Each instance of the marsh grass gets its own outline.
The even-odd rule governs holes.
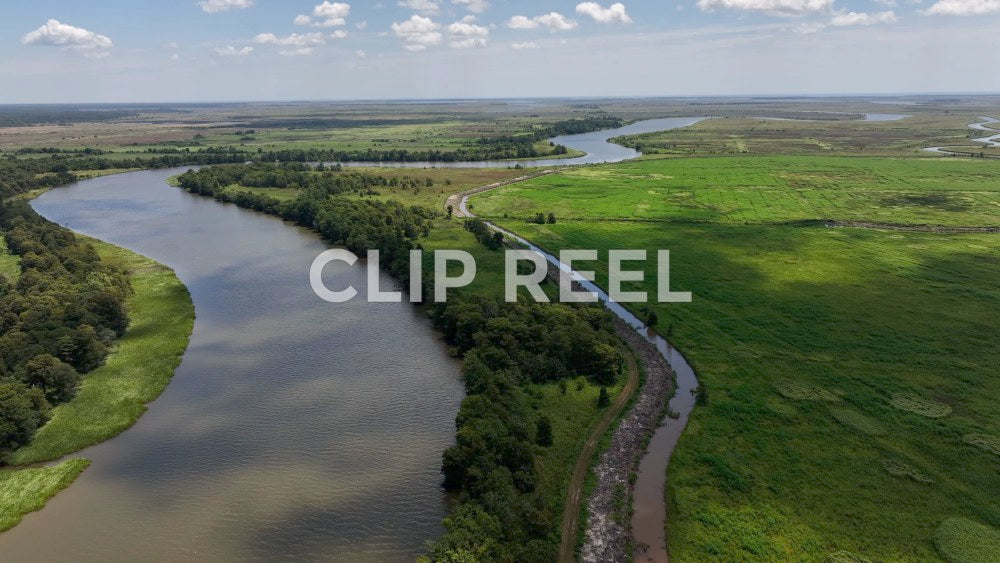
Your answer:
[[[935,533],[935,544],[945,558],[952,563],[995,563],[1000,557],[1000,531],[994,528],[966,518],[954,517],[943,521]]]
[[[984,434],[973,433],[963,436],[963,441],[976,446],[984,450],[997,455],[1000,456],[1000,438]]]
[[[19,523],[25,514],[43,508],[47,501],[58,492],[69,485],[89,464],[89,459],[71,459],[55,466],[12,470],[0,470],[0,533]]]
[[[903,477],[911,479],[918,482],[930,484],[935,480],[923,473],[913,466],[897,460],[888,459],[882,461],[883,468],[891,475],[898,477]]]
[[[14,283],[20,276],[20,257],[16,255],[11,254],[8,249],[4,238],[0,235],[0,272],[9,282]]]
[[[853,428],[864,434],[873,435],[881,435],[886,433],[886,428],[875,419],[864,414],[854,409],[848,408],[831,408],[830,411],[832,416],[841,423]]]
[[[117,343],[104,365],[85,376],[75,399],[53,409],[51,420],[40,429],[29,444],[11,453],[6,461],[12,465],[24,465],[53,460],[113,437],[131,426],[146,411],[146,405],[160,394],[169,382],[186,348],[193,325],[194,309],[187,289],[170,269],[152,260],[119,247],[93,240],[102,260],[125,267],[130,273],[134,293],[127,303],[131,322],[125,334]]]
[[[888,194],[864,194],[875,186],[885,192],[925,193],[997,190],[1000,162],[828,158],[821,161],[756,158],[627,163],[576,170],[477,195],[477,209],[551,252],[572,248],[599,249],[601,260],[578,265],[595,271],[598,284],[607,287],[607,249],[671,249],[671,290],[694,292],[692,304],[653,304],[661,334],[672,326],[672,341],[685,354],[711,392],[711,400],[695,409],[670,463],[667,491],[670,553],[676,560],[822,560],[841,549],[876,560],[938,561],[933,530],[945,519],[959,514],[985,522],[1000,522],[1000,508],[989,491],[1000,490],[995,455],[969,447],[961,438],[969,433],[1000,436],[1000,383],[992,366],[1000,364],[994,329],[1000,310],[1000,238],[991,234],[945,234],[828,228],[816,223],[786,223],[788,207],[783,204],[797,189],[772,179],[844,170],[827,189],[859,193],[824,202],[811,217],[840,209],[870,221],[884,216],[910,222],[913,212],[938,221],[947,214],[956,225],[997,220],[993,204],[952,211],[935,208],[880,209],[879,202]],[[651,208],[657,220],[635,221],[634,204],[671,181],[696,197],[704,185],[734,199],[735,215],[705,211],[701,205]],[[901,460],[936,480],[934,486],[917,486],[912,477],[895,477],[880,461]],[[624,290],[656,291],[656,268],[647,267],[644,281],[624,284]],[[889,404],[896,395],[906,397],[905,405],[934,415],[951,408],[950,416],[927,418]],[[556,225],[533,225],[520,218],[554,210],[560,219]],[[857,425],[886,428],[886,433],[862,435]],[[750,181],[770,187],[753,191]],[[927,171],[941,165],[941,175]]]
[[[941,418],[949,415],[952,411],[952,407],[946,404],[925,399],[913,393],[895,393],[890,402],[895,408],[914,413],[929,418]]]

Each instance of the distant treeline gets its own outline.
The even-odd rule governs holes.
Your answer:
[[[36,430],[46,422],[51,406],[66,401],[74,395],[80,376],[103,364],[109,348],[128,326],[126,300],[131,290],[126,272],[103,263],[92,246],[82,242],[70,231],[40,217],[24,202],[5,203],[0,211],[0,229],[10,253],[20,256],[20,275],[16,281],[0,276],[0,456],[28,442]]]
[[[585,376],[602,385],[611,385],[620,374],[622,362],[608,314],[600,307],[533,303],[510,304],[500,300],[456,291],[447,302],[434,305],[431,315],[436,326],[465,360],[464,375],[467,394],[456,420],[457,444],[444,452],[442,468],[445,486],[458,495],[458,503],[445,522],[447,532],[430,546],[428,557],[435,561],[550,561],[555,558],[559,540],[558,518],[536,489],[538,451],[551,444],[551,434],[539,429],[549,428],[529,400],[525,385]],[[430,232],[433,210],[346,196],[392,180],[366,174],[311,172],[288,165],[256,165],[211,167],[179,176],[180,186],[189,191],[276,215],[314,229],[331,241],[357,253],[380,248],[381,266],[404,283],[409,275],[409,249],[419,246],[419,239]],[[227,186],[249,182],[254,177],[271,187],[308,186],[295,200],[283,202],[263,194],[226,190]],[[425,301],[433,292],[433,281],[426,276],[423,285]],[[272,181],[283,177],[289,184]]]

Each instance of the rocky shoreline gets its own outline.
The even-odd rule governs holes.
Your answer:
[[[656,347],[623,321],[615,319],[616,332],[638,356],[645,370],[645,380],[631,408],[614,431],[609,445],[594,468],[598,483],[588,501],[588,516],[581,561],[588,562],[630,561],[632,554],[631,532],[629,527],[632,486],[629,477],[636,470],[643,455],[648,440],[661,421],[675,389],[674,374]],[[621,504],[622,493],[627,491],[628,503]]]

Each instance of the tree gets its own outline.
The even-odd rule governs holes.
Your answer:
[[[453,217],[454,209],[453,205],[448,204],[447,209],[447,216],[449,220]]]
[[[606,387],[602,387],[601,386],[597,404],[598,408],[605,408],[611,404],[610,397],[608,391]]]
[[[552,425],[551,421],[548,417],[543,415],[538,420],[536,435],[536,444],[543,447],[547,447],[553,445]]]
[[[53,403],[64,402],[73,396],[79,381],[79,375],[74,368],[49,354],[40,354],[25,363],[19,371],[19,379],[26,385],[43,390],[49,402]]]
[[[10,451],[28,442],[36,430],[47,420],[50,407],[40,389],[28,387],[19,382],[8,381],[0,384],[0,452]]]
[[[646,319],[646,325],[650,327],[655,327],[658,322],[658,314],[654,311],[650,310],[647,314]]]
[[[554,213],[550,211],[547,218],[547,222],[550,224],[555,224],[556,222],[556,217]]]

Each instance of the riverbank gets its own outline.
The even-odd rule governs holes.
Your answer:
[[[150,259],[120,247],[91,239],[102,260],[128,270],[134,293],[127,302],[130,318],[129,327],[103,365],[87,375],[83,380],[75,398],[55,408],[48,423],[39,430],[30,443],[9,455],[6,462],[15,466],[51,461],[111,438],[132,426],[146,410],[146,404],[153,400],[165,389],[187,346],[194,320],[194,308],[187,290],[172,270]]]
[[[89,460],[77,458],[69,460],[55,466],[12,470],[0,470],[0,533],[17,525],[26,514],[42,509],[50,498],[71,484],[89,464]]]

